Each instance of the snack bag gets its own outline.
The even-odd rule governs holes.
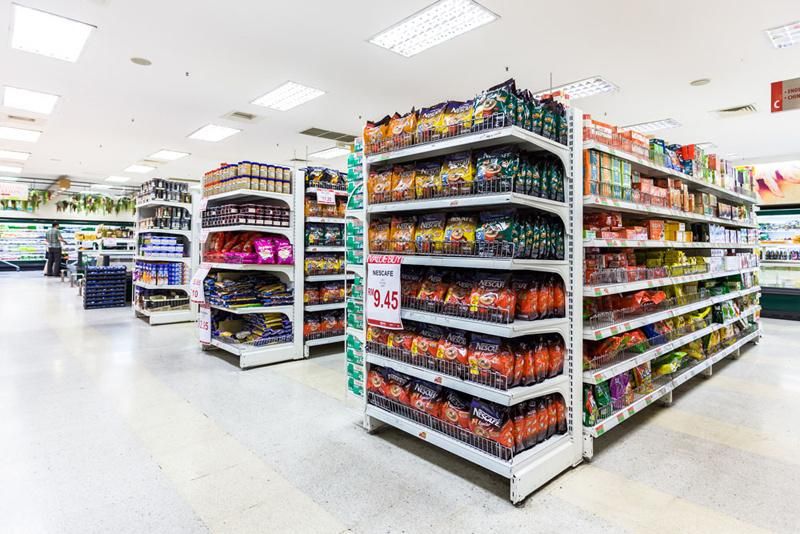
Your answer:
[[[537,383],[544,381],[548,376],[550,364],[550,356],[548,346],[544,339],[540,337],[534,345],[533,356],[533,375],[536,384]]]
[[[384,395],[385,384],[385,380],[382,367],[372,366],[367,375],[367,390],[383,395]]]
[[[275,253],[275,259],[277,264],[286,265],[294,265],[293,247],[292,243],[284,236],[277,236],[273,239],[276,248]]]
[[[477,190],[483,192],[494,192],[494,193],[511,191],[514,181],[519,169],[519,152],[515,147],[508,146],[480,151],[479,150],[476,163],[476,175],[475,179]]]
[[[382,203],[391,201],[392,177],[392,172],[391,168],[387,168],[380,170],[370,171],[367,182],[369,199],[369,203]]]
[[[563,434],[567,432],[566,404],[564,398],[560,395],[555,395],[555,401],[557,413],[557,434]]]
[[[466,430],[470,430],[470,402],[467,398],[456,392],[449,390],[446,395],[441,410],[442,419],[449,423],[460,427]]]
[[[394,166],[392,173],[391,200],[395,202],[415,199],[416,169],[415,164],[411,163]]]
[[[444,337],[444,332],[440,327],[433,325],[424,325],[419,330],[412,340],[411,349],[411,355],[418,357],[425,357],[433,359],[437,357],[437,354],[440,340]]]
[[[441,179],[443,189],[446,195],[451,196],[470,194],[472,187],[474,172],[472,164],[471,154],[468,151],[449,155],[445,159],[441,171]]]
[[[448,311],[445,313],[459,313],[467,310],[470,302],[470,297],[474,284],[474,279],[470,272],[465,271],[456,272],[452,282],[448,288],[444,301],[447,306]]]
[[[423,274],[418,270],[411,268],[401,268],[401,298],[404,300],[411,298],[416,299],[422,286]]]
[[[552,278],[541,281],[538,293],[538,319],[544,319],[553,317],[554,309],[554,302],[555,298]]]
[[[410,390],[411,377],[396,371],[390,368],[385,368],[385,375],[384,396],[395,401],[410,407]]]
[[[442,192],[441,167],[441,162],[435,161],[429,161],[425,162],[418,162],[415,171],[415,175],[416,199],[435,198],[441,196]]]
[[[388,251],[388,245],[390,240],[392,219],[388,217],[378,217],[371,220],[368,228],[369,250],[377,252]]]
[[[393,348],[409,352],[411,352],[413,340],[416,333],[414,330],[409,329],[407,324],[405,330],[398,330],[390,331],[387,341],[387,345],[389,348]]]
[[[515,222],[515,210],[507,210],[492,212],[482,212],[480,216],[480,225],[476,230],[476,240],[478,243],[478,251],[481,256],[487,256],[510,257],[513,249],[513,233]]]
[[[652,381],[652,376],[650,362],[648,361],[634,368],[632,371],[635,386],[638,393],[645,394],[652,392],[654,388]]]
[[[599,418],[599,411],[594,396],[594,390],[593,386],[589,384],[585,384],[583,390],[584,394],[583,397],[584,401],[583,412],[583,426],[594,426],[597,422]]]
[[[416,252],[414,243],[417,220],[415,216],[394,216],[391,221],[390,234],[391,248],[393,252],[410,253]]]
[[[476,435],[496,442],[505,447],[514,448],[513,428],[513,424],[509,416],[507,409],[503,407],[490,402],[478,399],[473,399],[471,404],[469,429]]]
[[[553,274],[551,285],[553,289],[553,317],[565,317],[566,298],[563,281],[557,276]]]
[[[272,264],[276,262],[276,243],[274,239],[268,237],[256,239],[254,242],[255,251],[258,256],[257,264]]]
[[[472,336],[467,355],[471,374],[484,376],[499,375],[505,379],[509,384],[513,382],[514,364],[515,360],[514,355],[503,343],[499,337],[476,334]]]
[[[537,427],[536,442],[539,443],[545,440],[547,436],[547,431],[549,423],[549,411],[547,406],[547,402],[545,398],[541,398],[536,401],[537,407]]]
[[[476,97],[474,107],[473,129],[480,129],[496,127],[510,126],[513,122],[516,114],[517,104],[515,81],[510,79],[485,91]]]
[[[443,213],[433,213],[420,216],[415,236],[416,242],[416,249],[418,253],[423,254],[442,253],[446,222],[446,215]]]
[[[448,285],[444,280],[444,272],[430,267],[426,273],[417,296],[418,300],[431,303],[438,302],[443,302]]]
[[[365,148],[365,152],[370,153],[379,152],[383,150],[383,144],[387,136],[388,130],[388,125],[391,117],[387,115],[380,120],[375,122],[369,121],[366,124],[363,133],[363,140]]]
[[[512,407],[512,418],[514,442],[514,450],[517,454],[526,448],[525,444],[527,440],[527,432],[526,419],[527,411],[527,403],[523,402]]]
[[[516,295],[516,302],[515,317],[524,320],[535,320],[539,318],[538,311],[538,283],[533,279],[515,274],[515,278],[512,281],[512,290]]]
[[[447,102],[444,118],[444,125],[443,136],[453,136],[468,132],[473,127],[473,119],[474,101],[470,100],[465,102],[451,101]]]
[[[447,103],[443,102],[427,108],[423,108],[419,111],[417,125],[417,142],[429,142],[440,138],[445,130],[445,123],[444,119]]]
[[[414,379],[411,384],[410,391],[410,407],[428,414],[436,418],[440,418],[442,404],[441,400],[442,392],[442,387],[436,384],[420,379]]]
[[[310,196],[306,196],[304,200],[304,213],[306,217],[316,216],[320,216],[320,205]]]
[[[375,343],[381,345],[387,345],[390,331],[385,329],[373,326],[368,326],[366,334],[366,338],[367,342]]]
[[[320,320],[318,316],[314,314],[310,314],[305,317],[303,327],[303,334],[305,338],[307,338],[313,335],[320,333],[322,330],[322,326]]]
[[[387,141],[387,145],[393,148],[401,148],[411,144],[413,135],[417,129],[417,112],[413,108],[410,112],[404,115],[395,114],[389,121],[388,129],[389,129]]]
[[[513,319],[516,307],[516,296],[509,286],[509,277],[508,273],[491,272],[476,274],[477,284],[471,291],[469,303],[469,311],[486,319],[501,322],[509,322]]]
[[[548,341],[548,353],[549,357],[547,378],[552,378],[561,374],[563,370],[566,349],[565,348],[563,340],[557,334]]]
[[[448,218],[444,236],[445,244],[445,253],[455,254],[464,253],[471,254],[475,240],[475,233],[477,225],[476,217],[471,215],[453,215]]]
[[[452,361],[464,366],[468,366],[468,347],[467,334],[464,330],[450,329],[438,345],[436,357],[443,360]]]

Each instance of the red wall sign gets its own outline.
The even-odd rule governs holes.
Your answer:
[[[772,113],[795,109],[800,109],[800,77],[795,79],[785,80],[771,83],[771,111]]]

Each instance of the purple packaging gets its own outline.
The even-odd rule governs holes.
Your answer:
[[[271,237],[262,237],[253,241],[255,252],[257,256],[257,263],[262,264],[272,264],[276,263],[276,255],[277,251],[276,240]]]
[[[293,249],[292,245],[285,237],[278,237],[276,240],[276,259],[278,264],[286,264],[290,265],[294,264]]]

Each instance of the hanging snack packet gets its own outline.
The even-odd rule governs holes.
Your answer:
[[[442,195],[441,162],[435,161],[428,161],[426,162],[419,162],[416,164],[415,177],[416,198],[421,199],[436,198]]]
[[[423,214],[419,219],[415,236],[417,253],[422,254],[441,254],[443,251],[443,242],[445,238],[446,215],[442,213]]]
[[[415,199],[415,186],[416,182],[415,177],[416,167],[414,163],[398,165],[393,168],[392,176],[391,201],[395,202]]]
[[[415,253],[415,242],[416,220],[416,216],[393,216],[391,224],[390,233],[391,251],[398,253]]]
[[[471,153],[467,151],[450,155],[445,158],[441,171],[441,180],[443,189],[445,196],[453,196],[471,194],[474,172],[472,164]]]

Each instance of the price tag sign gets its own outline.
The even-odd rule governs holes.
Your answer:
[[[109,247],[115,247],[119,244],[118,243],[116,238],[104,238],[103,243],[104,246]]]
[[[401,319],[400,292],[401,287],[400,280],[402,256],[393,255],[369,255],[367,265],[367,283],[366,310],[367,324],[388,329],[399,330],[403,328]]]
[[[199,341],[204,344],[211,344],[211,316],[210,307],[206,304],[201,304],[199,308],[197,323],[197,326]]]
[[[317,189],[317,203],[327,205],[336,205],[335,194],[334,190],[328,189]]]
[[[190,301],[196,303],[205,303],[204,292],[204,281],[210,270],[210,268],[207,264],[201,263],[191,280],[190,285]]]

